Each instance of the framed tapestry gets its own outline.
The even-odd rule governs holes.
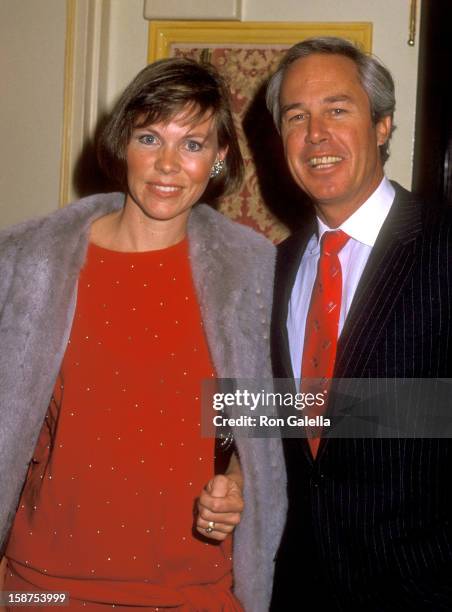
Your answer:
[[[308,23],[209,21],[151,21],[149,28],[148,62],[167,57],[185,56],[200,61],[208,61],[215,65],[226,79],[230,89],[233,114],[245,163],[245,180],[240,192],[225,198],[220,202],[219,209],[232,219],[250,226],[277,242],[302,223],[307,210],[305,199],[290,177],[284,161],[281,142],[265,105],[265,85],[268,78],[278,65],[287,48],[304,39],[314,36],[339,36],[352,41],[366,51],[370,52],[372,43],[372,24],[363,22],[341,23]]]

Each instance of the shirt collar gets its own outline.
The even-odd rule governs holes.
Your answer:
[[[395,195],[395,189],[387,178],[384,176],[378,187],[364,203],[349,217],[337,228],[342,230],[353,239],[370,247],[373,247],[383,224],[391,208]],[[319,242],[324,232],[332,230],[317,216],[318,232]]]

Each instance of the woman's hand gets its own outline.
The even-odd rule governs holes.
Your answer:
[[[243,480],[239,462],[235,454],[233,454],[227,471],[225,475],[218,475],[210,480],[201,494],[197,502],[198,514],[196,525],[197,531],[203,535],[218,541],[223,541],[234,529],[240,520],[244,505],[242,493]]]

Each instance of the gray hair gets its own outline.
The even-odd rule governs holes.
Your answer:
[[[393,118],[395,107],[394,81],[388,69],[374,56],[364,53],[353,44],[345,39],[334,37],[315,37],[296,44],[287,51],[278,68],[269,81],[266,96],[267,107],[273,117],[276,126],[279,131],[281,124],[280,101],[280,93],[283,79],[289,66],[297,60],[313,54],[335,54],[344,56],[352,60],[356,65],[361,85],[366,92],[369,100],[372,119],[375,125],[386,116]],[[388,139],[380,148],[380,155],[383,165],[389,157],[389,141],[396,126],[392,126]]]

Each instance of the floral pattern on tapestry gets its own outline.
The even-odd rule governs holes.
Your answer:
[[[274,197],[266,197],[271,190],[278,191],[280,196],[284,195],[279,187],[272,186],[268,189],[269,178],[276,174],[287,174],[284,179],[287,184],[291,182],[284,164],[281,144],[268,112],[264,106],[264,97],[265,83],[269,76],[277,67],[286,49],[281,47],[262,47],[256,48],[251,45],[211,48],[180,46],[172,47],[172,55],[188,57],[198,61],[209,61],[218,68],[230,87],[233,116],[245,165],[245,179],[240,192],[224,198],[220,203],[219,209],[230,218],[250,226],[264,234],[276,243],[289,234],[286,224],[281,221],[285,215],[277,214],[279,208],[291,204]]]

